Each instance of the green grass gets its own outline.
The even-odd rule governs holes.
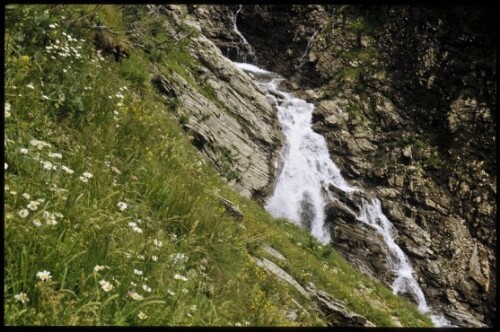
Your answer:
[[[406,326],[429,326],[429,319],[419,314],[413,304],[392,294],[386,287],[360,274],[332,249],[321,245],[300,228],[284,220],[274,219],[257,204],[228,189],[213,167],[205,163],[171,115],[176,100],[164,101],[152,86],[145,71],[151,60],[158,67],[190,74],[192,58],[178,59],[174,54],[185,54],[187,43],[165,55],[153,57],[142,47],[133,47],[129,57],[117,63],[112,55],[101,57],[91,42],[93,35],[92,25],[98,20],[115,29],[140,28],[136,21],[142,18],[143,8],[104,6],[91,15],[96,6],[71,6],[9,5],[6,9],[5,80],[5,156],[4,320],[6,325],[287,325],[325,325],[325,321],[312,308],[312,304],[293,289],[254,265],[248,255],[263,255],[260,248],[265,244],[273,246],[288,258],[286,268],[297,280],[314,282],[316,286],[345,301],[349,307],[378,325],[391,326],[390,316],[396,316]],[[238,205],[244,214],[243,221],[235,221],[212,193],[217,193]],[[162,33],[156,29],[156,37],[146,28],[143,43],[154,44]],[[286,317],[286,310],[298,310],[298,319],[293,322]],[[368,295],[357,290],[359,283],[374,290]],[[36,275],[49,270],[52,279],[43,281]],[[127,31],[119,31],[119,36],[129,36],[127,42],[136,42]],[[296,300],[305,310],[299,310],[291,299]],[[35,144],[35,138],[51,145]],[[23,293],[30,300],[23,303]]]

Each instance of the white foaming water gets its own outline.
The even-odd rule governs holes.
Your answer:
[[[261,87],[274,94],[268,94],[276,103],[278,111],[278,118],[283,128],[286,140],[280,155],[280,164],[273,194],[264,207],[275,216],[287,218],[296,223],[305,226],[317,239],[326,244],[330,241],[330,233],[324,226],[324,209],[325,203],[322,192],[322,187],[326,192],[329,185],[333,185],[345,191],[350,192],[357,190],[347,184],[340,174],[340,170],[330,159],[325,139],[320,135],[314,132],[311,127],[312,113],[314,106],[301,99],[296,98],[291,94],[276,89],[281,78],[274,78],[269,81],[260,82]],[[257,75],[270,73],[252,65],[236,63],[238,67]]]
[[[230,17],[232,22],[233,22],[233,30],[240,38],[244,45],[248,48],[249,52],[255,62],[257,59],[255,53],[252,47],[248,42],[244,36],[242,35],[237,26],[237,17],[240,12],[242,9],[242,5],[239,5],[239,8],[234,15]],[[244,57],[243,61],[246,61],[246,57]]]
[[[342,176],[339,169],[330,158],[325,139],[320,135],[314,132],[311,127],[312,114],[314,106],[299,98],[295,98],[292,94],[278,90],[277,86],[282,79],[276,74],[247,63],[234,63],[238,67],[255,75],[258,84],[268,92],[268,97],[275,101],[278,112],[278,118],[282,126],[286,139],[280,155],[280,160],[273,193],[264,206],[273,216],[288,218],[293,222],[307,228],[318,240],[326,244],[331,240],[329,230],[325,228],[324,221],[325,198],[333,198],[328,186],[332,185],[347,193],[363,190],[349,185]],[[453,326],[441,315],[432,314],[421,288],[413,275],[411,264],[408,258],[394,240],[392,224],[382,212],[380,200],[373,198],[369,200],[362,199],[359,207],[360,213],[357,219],[372,226],[383,238],[391,254],[388,259],[396,276],[391,288],[395,294],[408,293],[415,299],[421,312],[429,315],[436,327]]]

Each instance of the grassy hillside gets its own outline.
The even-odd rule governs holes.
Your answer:
[[[288,262],[275,262],[300,282],[311,281],[319,288],[346,302],[348,307],[380,326],[394,325],[393,316],[406,326],[425,326],[431,323],[406,300],[393,296],[390,290],[356,271],[328,246],[322,246],[308,234],[285,220],[274,219],[255,203],[230,190],[214,169],[203,161],[171,114],[177,100],[162,98],[151,84],[148,69],[152,61],[157,67],[187,75],[195,62],[185,50],[189,37],[176,44],[161,33],[161,18],[150,19],[144,7],[8,5],[6,9],[5,60],[5,120],[4,319],[6,325],[325,325],[325,321],[313,310],[310,302],[294,289],[282,283],[253,264],[249,256],[266,256],[261,246],[270,245],[285,255]],[[239,222],[228,213],[215,194],[225,197],[238,205],[244,216]],[[139,31],[143,44],[155,45],[164,37],[163,52],[137,46],[132,36]],[[117,50],[128,56],[119,61],[105,48]],[[288,311],[297,311],[297,320],[292,322],[287,316]],[[104,24],[108,29],[95,28]]]

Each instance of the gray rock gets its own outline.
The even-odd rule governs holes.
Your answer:
[[[272,185],[277,157],[284,137],[278,124],[275,110],[269,103],[261,89],[257,87],[251,78],[221,54],[217,46],[202,34],[196,37],[192,37],[191,54],[200,61],[204,68],[196,79],[198,84],[208,86],[215,94],[215,99],[209,98],[203,94],[185,78],[176,73],[162,73],[161,88],[163,92],[177,99],[180,105],[175,113],[178,117],[188,118],[184,127],[194,137],[193,144],[223,173],[232,174],[232,180],[228,183],[245,196],[250,197],[257,193],[265,193]],[[174,15],[179,24],[195,24],[189,15]],[[176,10],[182,7],[174,6]]]
[[[408,146],[403,149],[403,156],[410,159],[412,158],[412,151],[411,146]]]
[[[307,298],[311,298],[309,294],[295,279],[282,269],[271,261],[265,258],[257,258],[250,255],[251,260],[258,266],[271,273],[283,281],[289,284],[299,291],[303,295]]]
[[[475,243],[473,251],[469,261],[469,272],[472,278],[481,286],[482,286],[485,291],[489,291],[489,279],[483,275],[480,262],[478,247],[478,243]]]
[[[357,314],[346,308],[345,303],[336,299],[329,294],[323,291],[317,289],[313,283],[310,282],[306,288],[312,299],[314,300],[327,321],[328,326],[333,327],[375,327],[375,325],[363,316]]]
[[[286,262],[287,261],[286,257],[283,256],[280,252],[273,248],[267,245],[263,247],[264,252],[265,251],[272,256],[278,259]]]

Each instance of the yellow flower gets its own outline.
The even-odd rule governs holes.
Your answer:
[[[19,58],[20,62],[29,62],[29,56],[25,55],[24,55]]]

